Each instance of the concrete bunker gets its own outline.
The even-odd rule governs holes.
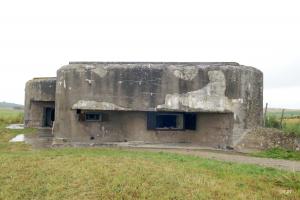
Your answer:
[[[260,126],[262,121],[263,75],[260,71],[252,67],[243,66],[236,63],[191,63],[119,62],[71,62],[58,70],[56,79],[44,80],[44,87],[49,89],[36,93],[34,88],[30,86],[35,81],[29,81],[26,86],[26,105],[25,112],[30,114],[25,114],[25,124],[29,126],[38,125],[32,121],[44,120],[35,115],[36,109],[30,109],[30,105],[34,105],[35,99],[42,99],[44,103],[55,102],[55,120],[53,124],[54,144],[102,144],[108,142],[140,141],[146,143],[185,143],[210,147],[224,148],[228,146],[233,146],[255,127]],[[57,84],[53,91],[53,83]]]
[[[25,127],[52,127],[55,119],[55,98],[56,78],[35,78],[26,83],[25,94]]]

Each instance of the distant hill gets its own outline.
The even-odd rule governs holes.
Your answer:
[[[22,105],[13,103],[5,102],[0,102],[0,108],[15,109],[22,109],[25,107]]]
[[[291,117],[300,116],[300,110],[298,109],[285,109],[285,111],[284,116],[287,117]],[[280,108],[268,108],[268,114],[278,116],[276,117],[280,117],[282,112],[282,109]]]

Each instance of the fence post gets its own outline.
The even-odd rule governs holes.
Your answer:
[[[268,107],[268,103],[266,103],[265,110],[263,118],[263,125],[265,128],[266,124],[267,113]]]
[[[282,130],[283,126],[282,127],[283,120],[285,109],[282,110],[282,111],[280,123],[280,127]]]

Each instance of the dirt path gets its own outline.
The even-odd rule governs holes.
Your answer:
[[[219,151],[217,152],[202,150],[194,150],[174,149],[148,149],[146,150],[153,151],[159,151],[175,153],[188,155],[192,155],[210,159],[213,159],[221,161],[238,163],[259,165],[265,167],[269,167],[286,170],[291,171],[300,171],[300,161],[293,161],[277,159],[265,158],[252,157],[250,156],[242,155],[231,153],[223,152]]]

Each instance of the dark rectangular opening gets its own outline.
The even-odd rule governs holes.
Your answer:
[[[95,111],[91,111],[77,110],[76,113],[79,121],[96,122],[104,122],[108,121],[108,113],[99,112]]]
[[[196,126],[197,118],[195,113],[181,113],[161,112],[148,112],[147,115],[147,129],[152,130],[196,130]]]
[[[183,129],[183,114],[162,114],[160,113],[156,115],[156,129]]]
[[[44,109],[44,122],[43,126],[46,127],[52,127],[53,125],[53,123],[55,119],[55,109],[51,107],[47,107],[45,108]]]
[[[85,121],[102,121],[102,114],[97,112],[89,112],[85,113]]]
[[[195,113],[185,113],[184,116],[184,123],[185,129],[190,130],[196,130],[197,118],[197,114]]]

